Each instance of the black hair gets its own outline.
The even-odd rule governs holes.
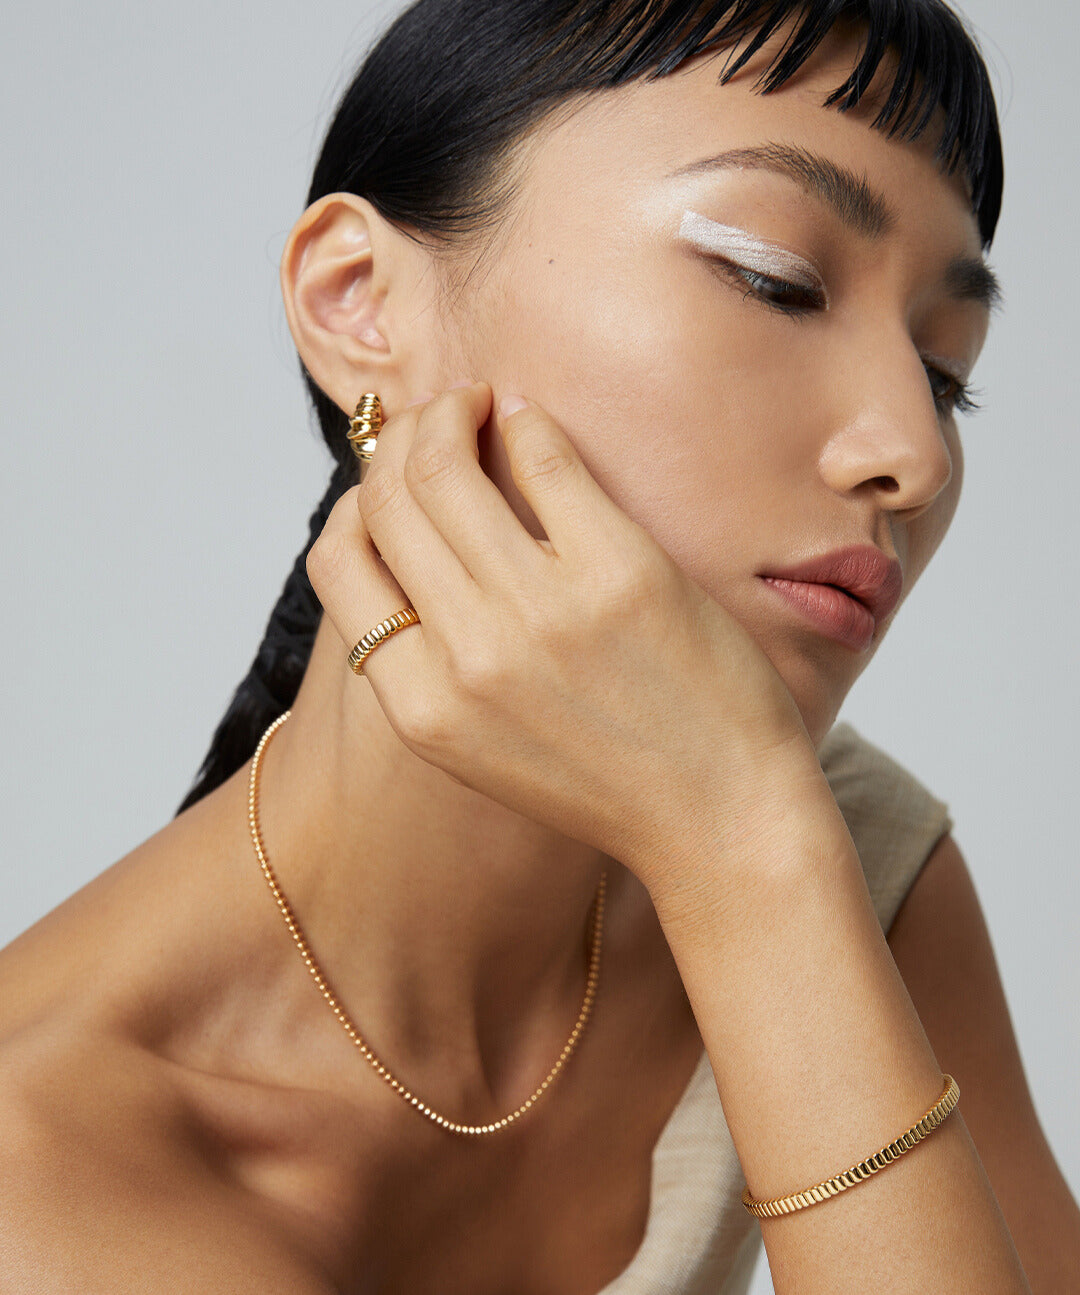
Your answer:
[[[852,25],[862,36],[860,57],[848,77],[822,103],[843,112],[857,105],[889,49],[897,55],[889,91],[871,126],[904,140],[920,137],[938,107],[943,118],[934,158],[949,175],[962,166],[984,249],[990,245],[999,216],[1003,179],[1002,149],[992,86],[978,46],[958,14],[937,0],[415,0],[376,41],[340,100],[316,164],[306,204],[332,192],[352,192],[367,199],[387,219],[431,240],[433,251],[480,241],[495,229],[513,191],[505,164],[523,136],[557,106],[593,91],[667,75],[693,56],[728,49],[719,82],[729,80],[787,20],[795,20],[791,33],[755,83],[765,94],[794,77],[834,25]],[[328,492],[311,518],[308,540],[292,569],[249,673],[236,690],[181,812],[246,763],[266,727],[293,703],[306,667],[322,611],[306,574],[306,556],[336,500],[357,478],[358,465],[345,438],[349,419],[300,366],[334,466]]]

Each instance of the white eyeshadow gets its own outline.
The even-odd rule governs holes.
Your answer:
[[[825,291],[820,277],[810,263],[781,246],[755,237],[741,229],[722,224],[692,210],[686,210],[679,229],[679,237],[706,251],[730,258],[742,267],[763,274],[776,276],[803,287]]]

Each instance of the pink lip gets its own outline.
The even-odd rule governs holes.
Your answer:
[[[765,576],[763,581],[799,611],[828,637],[858,651],[864,651],[871,645],[876,629],[876,620],[867,607],[840,589],[824,584],[783,579]]]
[[[785,568],[774,568],[757,574],[768,578],[835,586],[863,605],[879,623],[893,611],[900,599],[903,582],[903,570],[895,558],[890,559],[877,547],[866,544],[849,546],[816,556]]]

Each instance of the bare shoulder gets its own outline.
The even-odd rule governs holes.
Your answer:
[[[184,983],[186,969],[199,964],[216,939],[224,946],[229,942],[221,922],[237,907],[242,913],[251,885],[238,860],[246,860],[239,807],[233,806],[239,789],[226,785],[89,881],[0,950],[0,1043],[31,1023],[46,1021],[59,1011],[102,1022],[124,1015],[132,1017]]]
[[[264,1211],[248,1207],[227,1175],[216,1171],[211,1155],[185,1125],[185,1106],[164,1077],[158,1060],[123,1040],[88,1034],[76,1023],[58,1016],[47,1024],[23,1031],[0,1046],[0,1289],[12,1294],[80,1291],[90,1295],[169,1289],[179,1292],[294,1292],[298,1295],[331,1295],[335,1288],[321,1278],[310,1257],[287,1246]]]
[[[173,1291],[324,1295],[336,1290],[287,1228],[276,1226],[273,1204],[247,1189],[228,1164],[225,1141],[207,1128],[193,1095],[197,1079],[158,1045],[185,1020],[198,1021],[203,984],[217,982],[230,957],[243,957],[230,924],[246,920],[247,874],[233,862],[245,839],[232,840],[226,826],[237,814],[216,814],[212,805],[176,820],[60,904],[0,951],[0,1290],[8,1293]]]

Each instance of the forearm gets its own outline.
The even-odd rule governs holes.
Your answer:
[[[853,1166],[899,1136],[939,1098],[949,1059],[935,1057],[888,948],[867,891],[857,853],[823,775],[802,765],[755,794],[711,830],[700,822],[665,845],[667,883],[653,886],[653,897],[707,1048],[732,1136],[753,1197],[763,1200],[800,1190]],[[866,1181],[821,1204],[761,1224],[777,1293],[846,1291],[1029,1292],[1014,1247],[963,1120],[961,1104],[926,1140]]]

